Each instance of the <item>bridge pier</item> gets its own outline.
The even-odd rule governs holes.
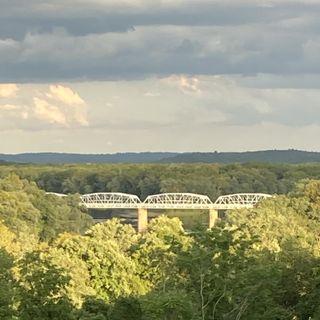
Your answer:
[[[209,209],[209,229],[211,229],[215,224],[218,218],[218,210],[214,209]]]
[[[145,232],[147,230],[148,220],[148,212],[146,208],[138,208],[138,232]]]

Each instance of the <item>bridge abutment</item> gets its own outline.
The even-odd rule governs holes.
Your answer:
[[[145,232],[147,230],[148,220],[148,210],[145,208],[138,208],[138,232]]]
[[[211,229],[215,224],[218,218],[218,210],[214,209],[209,209],[209,229]]]

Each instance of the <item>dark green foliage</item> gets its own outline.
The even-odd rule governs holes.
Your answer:
[[[127,298],[121,298],[116,301],[114,305],[110,314],[110,320],[142,320],[142,312],[140,304],[140,301],[136,298],[129,297]]]
[[[4,221],[6,225],[17,233],[29,233],[39,237],[40,240],[47,241],[55,238],[58,234],[66,231],[80,233],[84,232],[88,227],[92,225],[92,220],[89,215],[84,212],[78,205],[78,196],[62,198],[51,195],[47,195],[37,187],[35,183],[31,183],[26,180],[22,180],[17,176],[12,174],[4,179],[0,180],[0,219]]]
[[[84,301],[84,302],[80,311],[75,312],[77,316],[76,317],[77,320],[109,320],[109,316],[110,306],[100,299],[89,298]]]
[[[143,299],[143,320],[190,320],[194,319],[195,314],[194,309],[194,305],[192,301],[188,295],[182,292],[176,291],[171,291],[167,292],[157,292],[149,295]]]

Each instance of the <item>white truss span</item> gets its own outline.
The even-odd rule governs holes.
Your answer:
[[[234,194],[221,196],[215,201],[214,206],[217,209],[225,210],[232,209],[247,208],[251,208],[255,206],[256,204],[265,199],[272,197],[272,196],[268,194],[258,193],[237,193],[239,194]]]
[[[208,209],[212,204],[212,203],[208,196],[190,193],[163,193],[165,194],[160,194],[148,196],[144,202],[143,205],[148,208],[153,209]]]
[[[68,195],[59,193],[51,192],[46,192],[47,195],[53,195],[59,197],[68,197],[66,196]]]
[[[80,196],[82,204],[89,209],[125,209],[136,208],[140,207],[141,201],[136,195],[129,194],[123,193],[93,193]]]
[[[213,203],[208,196],[190,193],[167,193],[148,196],[144,202],[143,202],[135,195],[123,193],[95,193],[83,195],[81,197],[81,204],[90,209],[133,209],[137,208],[154,209],[209,209],[224,210],[246,208],[252,208],[259,202],[267,198],[271,197],[271,195],[259,193],[243,193],[221,196]]]

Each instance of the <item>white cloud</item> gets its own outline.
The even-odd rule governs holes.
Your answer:
[[[87,111],[87,106],[84,100],[80,96],[80,95],[69,87],[61,85],[50,85],[49,88],[50,93],[46,93],[47,98],[55,102],[53,103],[59,105],[58,109],[60,113],[64,115],[65,121],[65,125],[70,125],[74,124],[82,126],[88,126]],[[56,112],[54,116],[57,116]]]
[[[85,104],[84,100],[79,96],[79,94],[74,91],[70,88],[65,86],[59,85],[50,85],[49,90],[50,90],[50,94],[48,94],[48,97],[55,99],[59,101],[68,105],[81,105]]]
[[[0,130],[16,129],[31,130],[39,130],[59,128],[75,128],[84,126],[88,126],[87,111],[87,105],[80,95],[69,87],[60,85],[41,86],[35,85],[20,85],[19,91],[19,95],[16,94],[19,88],[15,85],[8,84],[0,86],[1,99],[0,104]]]
[[[11,104],[3,104],[5,105],[0,105],[0,112],[3,111],[8,111],[19,110],[20,108],[20,106],[18,106]]]
[[[77,147],[81,149],[80,143],[73,134],[77,131],[78,137],[86,136],[85,141],[93,141],[90,150],[112,151],[145,150],[156,148],[165,150],[192,149],[196,150],[209,148],[221,149],[216,139],[223,137],[228,148],[238,149],[235,140],[238,136],[235,131],[251,134],[242,143],[242,148],[253,147],[254,141],[263,140],[272,148],[278,142],[275,138],[267,141],[269,136],[262,136],[267,130],[259,129],[259,126],[266,128],[292,128],[288,132],[296,129],[303,135],[303,128],[320,125],[320,112],[318,105],[320,98],[320,89],[269,88],[265,86],[253,88],[252,83],[259,82],[259,77],[252,77],[248,84],[237,77],[213,76],[203,76],[199,75],[189,76],[176,74],[162,79],[156,77],[142,80],[70,83],[63,85],[79,96],[86,103],[70,105],[54,97],[48,85],[19,85],[20,91],[16,97],[3,99],[0,103],[0,130],[12,131],[19,129],[29,135],[36,130],[34,136],[43,134],[43,132],[56,132],[62,141],[59,145],[63,151],[63,145],[70,147],[72,139]],[[201,146],[196,147],[196,137],[201,138]],[[189,139],[180,145],[181,137],[185,138],[187,134]],[[98,142],[94,141],[98,134],[104,138]],[[62,137],[71,136],[65,144]],[[46,150],[47,145],[40,145],[39,149]],[[107,146],[107,141],[113,141],[113,146]],[[82,145],[82,152],[86,151],[87,145]],[[35,142],[29,141],[29,147]],[[189,148],[188,141],[193,141]],[[87,104],[90,108],[87,114]],[[292,141],[289,136],[286,141]],[[150,95],[144,93],[158,93]],[[287,147],[293,147],[291,143]],[[314,141],[316,146],[316,135]],[[230,136],[235,134],[235,138]]]
[[[145,92],[144,95],[146,97],[159,97],[161,94],[157,92]]]
[[[47,103],[58,107],[59,113],[63,114],[65,121],[66,126],[78,125],[83,126],[88,126],[87,111],[87,107],[86,102],[82,99],[78,93],[71,88],[67,86],[59,85],[49,85],[49,91],[45,95],[48,100]]]
[[[201,95],[201,90],[199,86],[200,85],[199,80],[198,78],[193,76],[179,75],[171,75],[170,77],[164,78],[161,80],[170,85],[177,86],[183,93],[188,94],[196,94]]]
[[[49,104],[46,100],[40,99],[36,97],[34,97],[34,108],[33,110],[36,117],[40,120],[48,122],[51,124],[59,124],[64,126],[68,126],[68,122],[65,114],[57,106]]]
[[[29,117],[29,111],[27,107],[23,105],[10,104],[8,103],[9,104],[4,104],[0,105],[0,131],[7,130],[14,130],[17,128],[26,128],[25,124],[28,123]]]
[[[0,98],[6,98],[15,96],[18,90],[19,90],[17,85],[15,84],[0,84]]]

